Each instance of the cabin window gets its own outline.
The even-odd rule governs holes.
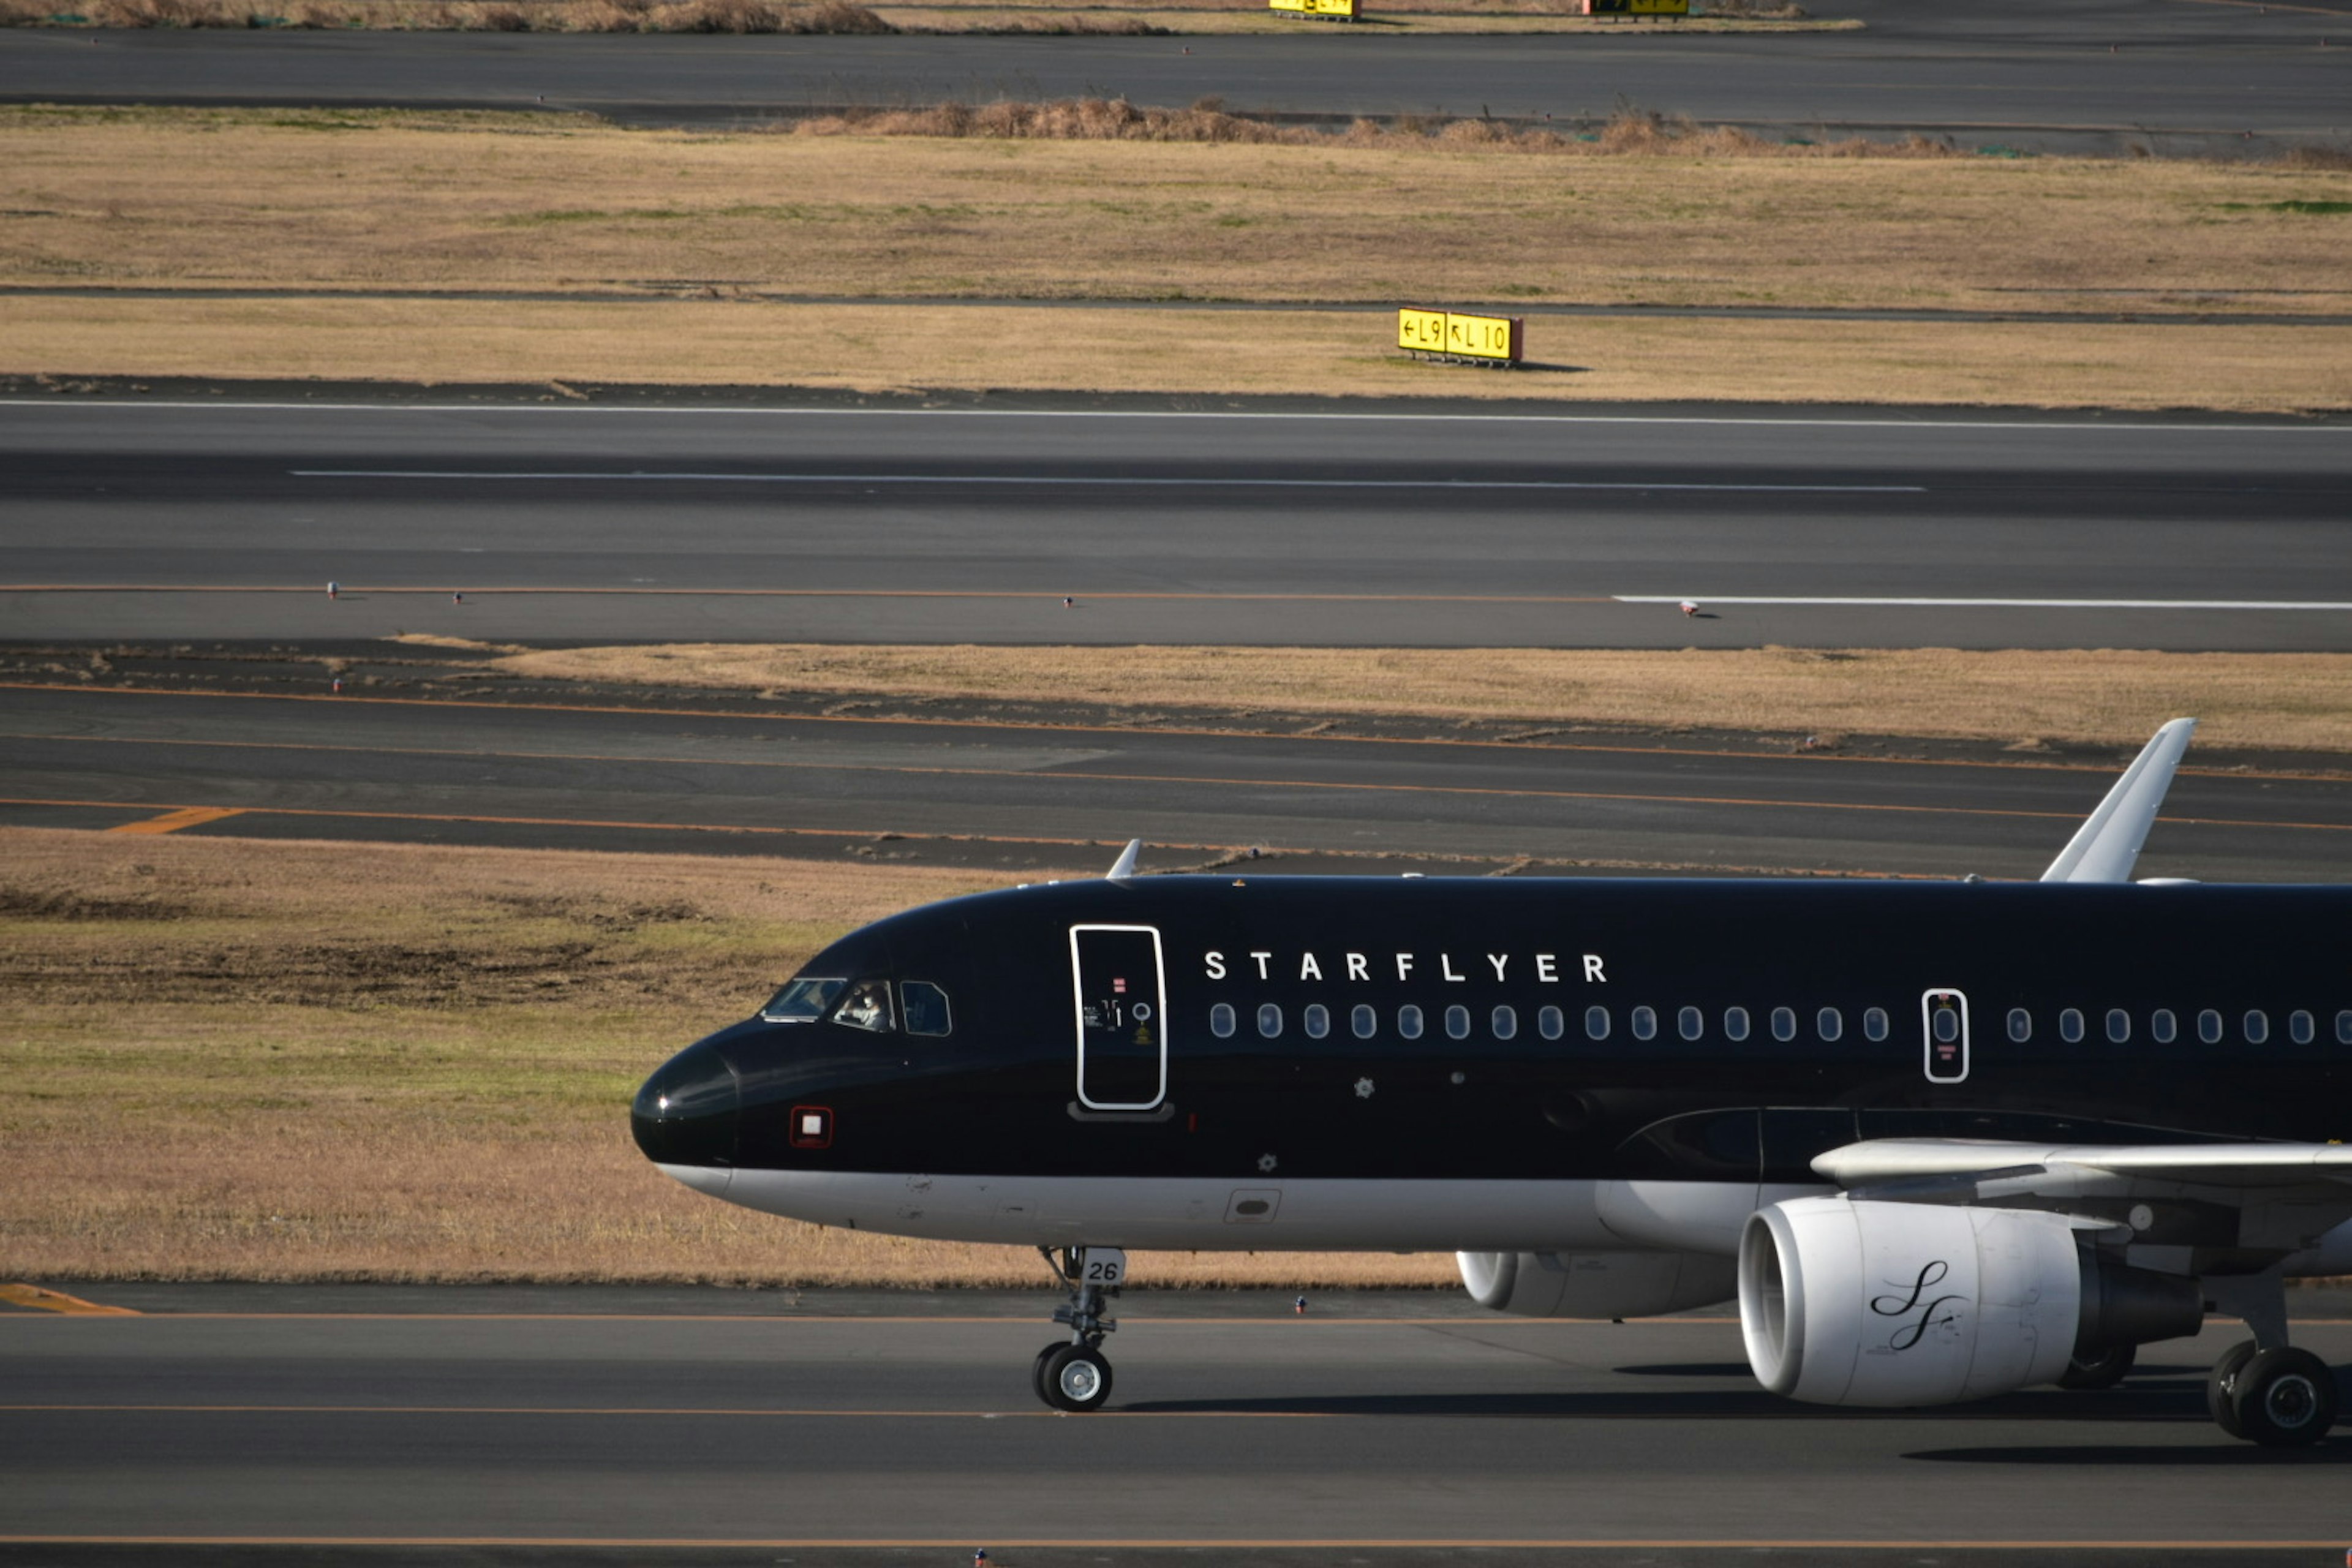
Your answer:
[[[2157,1009],[2151,1013],[2149,1022],[2150,1036],[2159,1044],[2168,1044],[2173,1042],[2177,1034],[2177,1025],[2174,1014],[2169,1009]]]
[[[1864,1031],[1866,1038],[1874,1043],[1884,1042],[1888,1037],[1890,1026],[1889,1016],[1884,1008],[1874,1006],[1865,1010],[1864,1016]]]
[[[2085,1021],[2083,1014],[2079,1009],[2066,1008],[2059,1016],[2059,1032],[2062,1039],[2070,1044],[2081,1043],[2085,1034]]]
[[[1835,1042],[1843,1037],[1843,1018],[1839,1009],[1832,1007],[1823,1007],[1817,1014],[1817,1029],[1821,1039],[1825,1042]]]
[[[1704,1018],[1701,1010],[1695,1006],[1685,1006],[1679,1009],[1677,1015],[1677,1032],[1685,1041],[1696,1041],[1704,1032]]]
[[[845,978],[796,978],[787,984],[761,1009],[761,1017],[767,1022],[799,1022],[811,1021],[822,1016],[848,984]]]
[[[1370,1039],[1377,1033],[1377,1014],[1375,1009],[1368,1005],[1358,1005],[1352,1008],[1350,1016],[1350,1026],[1354,1037],[1360,1039]]]
[[[951,1020],[948,995],[944,989],[931,982],[908,981],[899,985],[899,997],[907,1032],[915,1036],[940,1037],[951,1034]]]
[[[2200,1012],[2198,1019],[2198,1033],[2201,1042],[2210,1045],[2221,1043],[2223,1033],[2223,1026],[2221,1016],[2218,1011],[2209,1009]]]
[[[1722,1030],[1727,1038],[1734,1043],[1744,1041],[1749,1035],[1750,1021],[1748,1010],[1743,1007],[1735,1006],[1725,1009],[1722,1020]]]
[[[1545,1006],[1539,1010],[1538,1016],[1538,1028],[1541,1037],[1549,1041],[1556,1041],[1561,1038],[1565,1032],[1565,1022],[1563,1011],[1556,1006]]]
[[[2336,1033],[2338,1043],[2352,1044],[2352,1009],[2338,1011],[2336,1019]]]
[[[2032,1033],[2032,1020],[2030,1013],[2022,1008],[2013,1008],[2007,1014],[2007,1031],[2009,1039],[2015,1043],[2025,1043],[2031,1040]]]
[[[2315,1024],[2312,1014],[2306,1011],[2298,1010],[2289,1015],[2288,1030],[2290,1040],[2298,1045],[2307,1045],[2312,1043],[2315,1037]]]
[[[1593,1005],[1586,1009],[1584,1025],[1586,1034],[1591,1040],[1599,1041],[1607,1039],[1611,1034],[1612,1021],[1610,1010],[1606,1006]]]
[[[2252,1044],[2260,1045],[2266,1042],[2269,1032],[2269,1021],[2265,1012],[2258,1009],[2248,1011],[2243,1017],[2243,1030],[2246,1040]]]
[[[856,984],[834,1013],[834,1022],[870,1032],[888,1032],[894,1027],[888,984],[881,980],[869,980]]]
[[[1284,1025],[1283,1013],[1279,1005],[1268,1003],[1261,1005],[1257,1009],[1256,1016],[1257,1029],[1262,1037],[1271,1039],[1280,1037]]]
[[[1635,1038],[1645,1041],[1654,1038],[1657,1031],[1657,1016],[1654,1009],[1647,1005],[1639,1005],[1631,1010],[1630,1028]]]
[[[1797,1030],[1796,1016],[1793,1009],[1785,1006],[1773,1008],[1769,1017],[1769,1024],[1771,1034],[1776,1041],[1786,1043],[1795,1040]]]
[[[1232,1005],[1219,1002],[1211,1008],[1210,1024],[1212,1035],[1220,1039],[1232,1037],[1236,1031],[1237,1020],[1235,1010]]]
[[[1320,1004],[1313,1004],[1305,1008],[1302,1017],[1303,1028],[1310,1038],[1322,1039],[1329,1035],[1331,1020],[1328,1007]]]
[[[1444,1015],[1444,1027],[1449,1037],[1457,1040],[1466,1039],[1471,1030],[1470,1014],[1465,1006],[1455,1005],[1446,1008]]]
[[[1422,1010],[1418,1005],[1410,1004],[1400,1006],[1397,1016],[1397,1031],[1403,1039],[1412,1040],[1421,1037],[1423,1028],[1423,1018]]]
[[[2107,1039],[2112,1043],[2119,1044],[2127,1043],[2131,1036],[2131,1025],[2128,1013],[2122,1009],[2110,1009],[2105,1016],[2105,1031]]]
[[[1490,1025],[1494,1037],[1499,1040],[1509,1040],[1516,1037],[1517,1024],[1515,1009],[1507,1005],[1497,1005],[1492,1011]]]

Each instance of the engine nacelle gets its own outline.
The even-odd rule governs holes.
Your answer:
[[[1457,1267],[1472,1300],[1490,1310],[1530,1317],[1613,1318],[1655,1315],[1727,1300],[1737,1291],[1735,1259],[1676,1252],[1576,1252],[1456,1253]]]
[[[1742,1236],[1738,1279],[1743,1335],[1754,1374],[1771,1391],[1810,1403],[1872,1406],[1928,1405],[1985,1397],[2056,1379],[2074,1354],[2194,1333],[2203,1321],[2198,1281],[2127,1268],[2083,1247],[2064,1217],[2038,1212],[1812,1197],[1769,1205],[1751,1216]]]

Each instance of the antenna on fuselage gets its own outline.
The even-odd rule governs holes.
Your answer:
[[[1134,874],[1143,842],[1138,838],[1129,841],[1106,876],[1106,880],[1118,881],[1128,879]]]
[[[2130,881],[2133,866],[2199,721],[2181,717],[2162,726],[2040,879],[2045,881],[2125,883]]]

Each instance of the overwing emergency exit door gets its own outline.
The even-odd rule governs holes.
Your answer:
[[[1076,1091],[1079,1103],[1087,1110],[1148,1111],[1162,1104],[1167,1091],[1167,1050],[1164,978],[1159,932],[1147,926],[1082,925],[1070,928],[1076,1025]]]

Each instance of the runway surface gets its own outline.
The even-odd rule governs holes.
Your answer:
[[[2105,1394],[2034,1390],[1951,1410],[1856,1413],[1797,1406],[1764,1394],[1747,1373],[1736,1322],[1718,1316],[1611,1325],[1476,1315],[1458,1297],[1331,1298],[1296,1318],[1281,1300],[1129,1293],[1111,1350],[1118,1378],[1108,1412],[1073,1418],[1045,1412],[1025,1386],[1030,1354],[1052,1335],[1045,1295],[831,1309],[822,1296],[666,1293],[508,1291],[502,1305],[427,1293],[134,1287],[80,1294],[149,1308],[146,1316],[0,1315],[0,1537],[150,1542],[405,1542],[445,1553],[494,1542],[546,1547],[556,1560],[681,1561],[692,1542],[734,1542],[807,1563],[845,1543],[905,1547],[904,1563],[1084,1561],[1136,1563],[1150,1546],[1315,1546],[1291,1561],[1349,1563],[1374,1547],[1620,1543],[1603,1561],[1720,1562],[1655,1553],[1704,1545],[1801,1544],[1877,1543],[1852,1561],[1916,1562],[1922,1551],[2005,1542],[2010,1562],[2261,1561],[2191,1551],[2297,1543],[2305,1562],[2334,1561],[2346,1543],[2345,1475],[2352,1443],[2274,1454],[2224,1438],[2202,1414],[2204,1369],[2243,1330],[2216,1322],[2198,1340],[2148,1347],[2133,1379]],[[2295,1339],[2337,1364],[2352,1359],[2352,1328],[2335,1299],[2297,1297]],[[1098,1556],[1024,1558],[1023,1550],[1083,1542]],[[1454,1561],[1398,1550],[1380,1561]]]
[[[1907,646],[2337,649],[2352,639],[2352,423],[1737,410],[1425,413],[1329,405],[1244,412],[1055,408],[767,408],[205,404],[64,400],[0,405],[0,622],[14,638],[367,638],[404,630],[486,638],[1622,647]]]
[[[1195,730],[745,714],[719,709],[603,710],[564,704],[19,688],[0,689],[0,823],[234,837],[332,837],[827,857],[859,855],[1002,868],[1107,866],[1114,845],[1144,837],[1147,870],[1193,868],[1258,848],[1268,870],[1769,870],[2034,877],[2108,789],[2122,762],[2062,767],[1805,754],[1750,742],[1554,737],[1530,742],[1294,736]],[[2139,863],[2140,875],[2252,881],[2342,880],[2352,869],[2352,777],[2196,771],[2193,752]]]
[[[1174,106],[1215,94],[1235,111],[1383,116],[1409,111],[1598,121],[1625,104],[1792,134],[1924,131],[1977,144],[2240,155],[2352,135],[2352,15],[2332,4],[2234,5],[2199,0],[2074,0],[2059,7],[2011,0],[1934,6],[1906,0],[1848,0],[1815,9],[1867,23],[1854,33],[1665,37],[1629,25],[1622,36],[1390,37],[1376,26],[1302,28],[1298,36],[1192,38],[740,37],[292,33],[0,31],[0,100],[579,108],[642,122],[756,119],[825,106],[1103,95]]]

